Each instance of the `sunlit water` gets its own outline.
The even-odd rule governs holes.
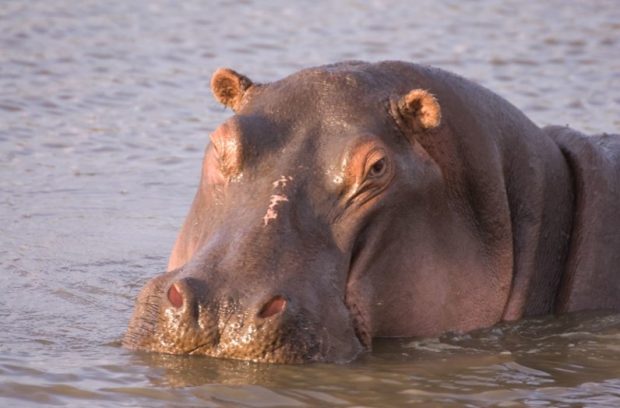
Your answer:
[[[198,182],[200,161],[209,131],[230,114],[211,99],[207,81],[217,66],[230,66],[258,81],[271,81],[304,67],[346,59],[401,59],[436,65],[476,80],[511,100],[539,124],[566,124],[590,132],[620,131],[620,9],[616,1],[410,1],[274,2],[78,1],[3,1],[0,11],[0,406],[26,406],[40,403],[79,406],[389,406],[418,402],[442,405],[620,406],[620,315],[600,313],[536,319],[462,335],[447,335],[438,339],[377,341],[374,352],[349,365],[274,366],[208,359],[132,353],[119,347],[138,290],[149,277],[165,269],[166,259]]]

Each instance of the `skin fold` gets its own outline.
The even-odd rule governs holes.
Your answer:
[[[539,128],[510,103],[475,83],[439,69],[396,61],[376,63],[348,62],[307,69],[273,83],[259,84],[229,69],[219,69],[211,80],[215,98],[235,113],[212,133],[204,156],[201,179],[190,210],[173,249],[167,272],[150,280],[140,294],[123,344],[128,348],[176,354],[191,354],[277,363],[344,362],[371,348],[373,337],[435,336],[447,331],[463,332],[526,316],[601,308],[620,310],[620,222],[614,220],[620,212],[620,137],[612,135],[587,137],[572,129],[560,127]]]

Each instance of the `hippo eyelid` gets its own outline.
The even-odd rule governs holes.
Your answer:
[[[240,131],[236,123],[227,122],[223,124],[210,135],[210,139],[214,154],[221,172],[226,179],[231,180],[241,175],[243,162],[243,145],[240,136]]]
[[[394,175],[393,164],[385,147],[375,143],[368,143],[356,152],[357,154],[353,153],[353,157],[357,156],[357,159],[351,160],[349,173],[351,177],[351,183],[345,199],[344,209],[348,208],[353,204],[358,205],[362,205],[378,195],[388,187]],[[382,163],[381,171],[377,173],[373,173],[373,168],[378,162]]]
[[[369,178],[379,178],[388,173],[390,169],[390,162],[386,152],[384,148],[379,148],[372,149],[367,155],[364,167],[364,179]],[[373,170],[377,170],[377,164],[381,164],[380,168],[378,172],[373,173]]]

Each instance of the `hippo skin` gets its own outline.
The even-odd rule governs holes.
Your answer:
[[[346,62],[303,70],[277,82],[261,85],[229,69],[219,69],[210,81],[215,98],[236,113],[213,132],[205,153],[199,187],[170,257],[167,272],[150,280],[141,292],[123,343],[132,349],[279,363],[345,362],[370,349],[373,337],[435,336],[447,331],[463,332],[529,316],[597,309],[620,310],[620,135],[586,136],[568,127],[538,127],[510,103],[476,83],[436,68],[392,61],[378,63]]]

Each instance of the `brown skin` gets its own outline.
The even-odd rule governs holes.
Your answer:
[[[205,154],[200,185],[172,253],[166,273],[153,279],[141,292],[124,344],[131,348],[179,354],[184,353],[269,362],[348,361],[370,346],[373,336],[434,336],[446,331],[462,332],[529,315],[605,307],[620,309],[617,292],[597,292],[600,296],[573,303],[576,278],[585,274],[574,265],[576,245],[570,238],[582,188],[574,182],[570,166],[549,128],[542,131],[508,102],[474,83],[440,70],[399,62],[371,64],[350,62],[304,70],[272,84],[258,84],[228,69],[217,70],[211,82],[216,98],[236,113],[213,133]],[[605,275],[617,288],[620,277]],[[562,278],[568,264],[570,279]]]

